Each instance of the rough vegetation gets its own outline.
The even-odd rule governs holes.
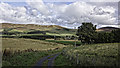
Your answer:
[[[69,47],[64,50],[61,56],[61,61],[60,62],[57,60],[60,60],[60,58],[57,58],[55,62],[57,62],[56,64],[57,66],[61,65],[57,63],[61,63],[65,61],[65,65],[66,64],[68,63],[66,61],[70,60],[69,61],[69,64],[68,65],[74,64],[72,65],[75,66],[73,65],[78,66],[118,66],[118,57],[119,59],[118,54],[118,46],[120,43],[106,43],[104,44],[95,44],[83,45],[76,48],[72,47]],[[66,59],[67,57],[68,60],[62,60],[64,58]]]

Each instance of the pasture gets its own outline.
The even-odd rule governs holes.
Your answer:
[[[37,61],[41,59],[41,58],[54,53],[61,52],[62,48],[65,47],[64,45],[50,42],[47,42],[39,40],[30,39],[16,38],[2,38],[2,50],[3,54],[2,63],[3,66],[34,66]]]
[[[61,44],[68,45],[75,45],[75,40],[47,40],[45,41],[52,42]],[[82,43],[80,41],[76,40],[76,45],[80,46]]]
[[[75,65],[80,66],[118,66],[118,57],[119,59],[118,54],[118,45],[120,45],[120,43],[105,43],[103,44],[94,44],[86,45],[82,45],[76,48],[72,47],[70,47],[66,48],[63,52],[63,56],[67,56],[65,57],[70,61],[75,61],[72,63],[75,63]],[[61,62],[63,62],[62,60]]]
[[[65,45],[55,43],[42,41],[40,40],[29,39],[19,38],[2,38],[2,48],[3,50],[7,48],[8,49],[10,49],[14,51],[17,50],[22,50],[20,51],[30,49],[41,51],[42,50],[50,50],[51,49],[52,50],[56,48],[62,48],[67,46],[63,46]]]

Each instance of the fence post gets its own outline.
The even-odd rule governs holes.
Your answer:
[[[79,57],[77,52],[76,57],[77,62],[76,60],[77,64],[79,64],[79,58],[78,60]]]

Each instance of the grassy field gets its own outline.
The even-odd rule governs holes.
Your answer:
[[[40,40],[29,39],[19,38],[2,38],[2,48],[3,50],[7,48],[10,49],[14,50],[12,51],[19,50],[25,50],[29,49],[38,50],[50,50],[51,49],[52,50],[56,48],[62,48],[67,46],[63,46],[65,45],[55,43],[42,41]]]
[[[74,61],[75,64],[73,65],[84,66],[117,66],[118,64],[118,44],[120,44],[120,43],[106,43],[104,44],[96,44],[86,45],[82,45],[76,48],[72,47],[66,48],[63,53],[62,57],[66,57],[68,60],[73,61]],[[60,58],[57,58],[55,62],[57,62],[56,65],[58,66],[61,65],[57,63],[60,63],[61,63],[65,61],[66,60],[62,60],[64,58],[58,57]],[[58,62],[58,60],[60,60],[62,61]],[[67,64],[67,63],[68,62],[64,63]],[[70,64],[71,66],[71,63]]]
[[[46,35],[57,36],[74,36],[76,34],[69,34],[65,33],[67,34],[62,34],[50,33],[46,33]]]
[[[45,40],[49,42],[61,43],[59,44],[70,45],[75,45],[75,40],[69,40],[71,41],[67,40]],[[76,45],[81,45],[82,43],[80,41],[76,41]]]
[[[3,56],[2,61],[2,66],[29,66],[29,68],[31,68],[31,66],[35,66],[35,65],[41,58],[49,55],[57,52],[60,52],[62,50],[55,50],[53,51],[45,51],[31,52],[24,52],[19,54],[18,52],[18,54],[14,54],[10,56]]]
[[[54,65],[57,66],[117,66],[118,64],[118,45],[120,45],[120,43],[112,43],[96,44],[92,44],[84,45],[79,42],[76,43],[79,44],[80,44],[82,45],[77,47],[70,46],[71,45],[74,45],[74,41],[68,41],[52,40],[46,40],[44,41],[31,39],[15,38],[2,38],[2,44],[3,42],[2,48],[3,48],[2,50],[8,49],[12,51],[12,52],[19,51],[19,50],[23,52],[19,53],[15,53],[9,56],[3,56],[3,66],[33,66],[39,59],[43,57],[57,52],[61,52],[62,50],[62,54],[55,59]],[[34,51],[26,52],[24,51],[29,49],[31,49]],[[45,66],[46,64],[49,61],[45,61]],[[63,51],[62,48],[63,48],[65,49]],[[66,45],[68,45],[70,45],[69,46],[65,46]],[[57,50],[54,49],[58,48],[57,49]],[[65,45],[63,45],[64,43]],[[65,48],[63,47],[67,47]],[[21,61],[22,60],[24,61]]]
[[[63,47],[67,47],[61,44],[51,42],[47,42],[39,40],[30,39],[16,38],[2,38],[2,49],[3,53],[2,64],[4,66],[34,66],[36,62],[40,60],[42,57],[52,54],[59,52],[61,52]]]

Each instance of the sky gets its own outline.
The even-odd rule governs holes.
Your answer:
[[[109,26],[116,27],[120,27],[118,24],[119,24],[119,18],[120,18],[118,9],[118,2],[119,0],[85,0],[63,0],[28,0],[18,0],[20,1],[14,0],[0,0],[0,23],[6,23],[23,24],[31,24],[48,25],[58,25],[69,28],[76,28],[82,24],[84,22],[91,22],[95,25],[97,25],[97,28]]]

